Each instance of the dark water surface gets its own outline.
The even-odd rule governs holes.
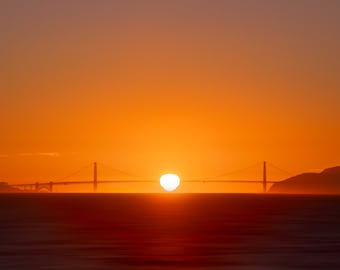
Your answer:
[[[88,194],[10,194],[0,196],[0,269],[166,269],[235,269],[244,270],[253,269],[340,269],[340,197],[332,196],[305,196],[202,194],[150,194],[146,195]]]

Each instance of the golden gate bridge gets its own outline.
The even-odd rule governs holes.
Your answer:
[[[132,179],[128,179],[118,178],[111,180],[98,180],[98,162],[91,163],[92,169],[92,179],[83,181],[69,180],[50,181],[42,182],[28,183],[18,184],[14,184],[8,185],[22,191],[35,192],[45,191],[49,192],[53,192],[55,186],[81,185],[88,184],[93,186],[93,192],[97,192],[99,184],[106,184],[129,183],[156,183],[156,181],[151,179],[136,178]],[[234,171],[217,176],[211,177],[191,179],[182,179],[180,183],[227,183],[250,184],[261,184],[263,193],[267,192],[268,185],[276,183],[281,181],[273,180],[268,180],[267,169],[268,164],[287,175],[292,176],[292,174],[268,162],[264,161],[262,164],[262,180],[252,180],[230,179],[225,179],[226,176],[234,173],[242,171],[254,166],[257,166],[259,163],[240,170]],[[121,171],[113,169],[114,170],[128,175],[130,175]]]

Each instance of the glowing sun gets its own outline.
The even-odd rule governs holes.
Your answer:
[[[180,183],[180,179],[177,175],[173,174],[166,174],[162,176],[161,176],[160,180],[160,184],[165,190],[170,192],[176,190]]]

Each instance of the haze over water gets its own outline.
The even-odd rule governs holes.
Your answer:
[[[238,270],[279,269],[340,269],[339,251],[340,247],[340,196],[311,196],[227,194],[5,194],[0,197],[0,269],[234,269]]]

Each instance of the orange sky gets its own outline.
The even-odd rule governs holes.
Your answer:
[[[339,165],[340,138],[340,109],[339,44],[340,4],[336,1],[299,0],[263,1],[195,1],[191,0],[177,1],[60,1],[50,2],[35,0],[30,1],[6,0],[0,2],[0,28],[2,35],[0,46],[0,112],[1,118],[0,179],[13,183],[49,180],[56,180],[95,160],[135,175],[157,179],[161,173],[171,171],[186,178],[205,177],[217,175],[266,160],[295,173]],[[116,189],[127,191],[157,191],[158,187],[121,186]],[[260,165],[257,170],[247,172],[245,177],[261,178]],[[189,191],[207,191],[206,187],[192,186],[182,190]],[[258,191],[262,188],[250,186],[241,190]],[[285,178],[273,172],[272,178]],[[214,185],[209,191],[221,190]],[[228,185],[227,190],[237,190]]]

